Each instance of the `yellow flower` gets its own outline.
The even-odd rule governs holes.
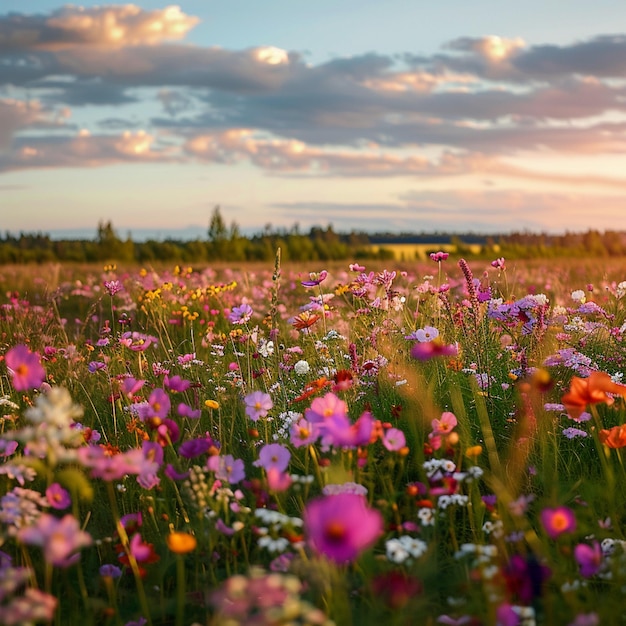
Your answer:
[[[191,534],[184,532],[172,532],[167,536],[166,541],[168,548],[173,552],[177,554],[184,554],[195,550],[197,543],[196,538]]]
[[[207,408],[216,410],[219,409],[220,404],[216,401],[211,399],[207,399],[204,404]]]

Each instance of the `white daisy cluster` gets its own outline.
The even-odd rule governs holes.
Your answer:
[[[446,510],[450,505],[464,506],[468,506],[469,499],[467,495],[457,494],[453,494],[449,495],[445,494],[440,496],[437,501],[437,505],[440,510]]]
[[[281,412],[278,416],[277,420],[278,422],[276,431],[273,435],[273,440],[289,439],[291,426],[301,418],[302,414],[298,412],[288,410],[290,411]]]
[[[264,525],[256,527],[255,531],[259,535],[258,546],[265,549],[272,554],[282,554],[293,544],[282,534],[284,530],[291,531],[302,528],[303,522],[301,518],[287,516],[277,511],[264,508],[255,509],[254,515]]]
[[[385,546],[387,559],[392,562],[399,564],[419,558],[425,554],[428,547],[426,542],[408,535],[404,535],[398,538],[393,538],[386,541]]]

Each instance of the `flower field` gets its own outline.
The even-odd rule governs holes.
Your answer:
[[[274,267],[137,269],[99,268],[0,269],[0,624],[220,625],[500,624],[504,626],[546,624],[586,626],[626,621],[626,468],[626,379],[626,266],[600,267],[597,262],[510,265],[503,259],[471,265],[440,251],[424,262],[399,269],[357,265],[300,269],[281,266],[279,253]]]

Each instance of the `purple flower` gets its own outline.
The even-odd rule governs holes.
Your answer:
[[[177,410],[178,414],[182,417],[186,417],[192,419],[199,419],[201,416],[201,410],[199,409],[194,410],[194,409],[185,403],[178,403]]]
[[[34,388],[38,388],[45,381],[46,373],[41,363],[40,355],[36,352],[31,352],[24,344],[19,344],[9,350],[5,356],[5,361],[10,375],[12,379],[12,384],[16,391],[26,391]]]
[[[588,437],[588,432],[579,429],[571,427],[569,428],[563,429],[562,433],[566,438],[571,439],[578,437]]]
[[[246,302],[238,306],[233,307],[228,317],[229,321],[235,324],[243,324],[247,323],[250,319],[253,313],[252,308]]]
[[[184,472],[178,472],[175,467],[171,464],[167,464],[165,468],[164,473],[167,477],[174,481],[179,481],[186,480],[188,477],[190,472],[188,470]]]
[[[282,472],[288,468],[291,456],[289,450],[280,444],[275,443],[273,444],[267,444],[262,447],[259,453],[259,459],[253,463],[258,467],[262,467],[268,471],[271,469],[275,469]]]
[[[18,447],[18,441],[9,441],[0,439],[0,455],[5,457],[10,456],[15,453]]]
[[[591,546],[584,544],[578,544],[574,549],[574,556],[580,567],[580,574],[584,577],[590,577],[594,575],[599,571],[602,564],[602,551],[599,542],[594,541]]]
[[[124,288],[120,281],[116,280],[112,280],[110,281],[104,281],[104,286],[109,295],[113,296],[124,289]]]
[[[180,456],[189,459],[199,456],[207,452],[215,444],[211,438],[205,436],[203,437],[188,440],[181,444],[178,450]]]
[[[261,391],[254,391],[243,398],[246,406],[245,413],[251,420],[256,422],[260,418],[266,416],[273,406],[273,403],[270,395]]]
[[[111,564],[104,564],[99,568],[99,572],[100,576],[104,577],[117,578],[121,577],[122,571],[118,566]]]
[[[303,519],[308,542],[315,551],[338,563],[347,563],[355,560],[361,552],[375,543],[383,530],[383,518],[379,511],[369,508],[364,497],[349,493],[321,497],[310,501],[304,510]]]
[[[98,371],[106,369],[106,363],[101,361],[93,361],[88,364],[88,370],[90,373],[94,373]]]
[[[227,481],[232,485],[241,482],[245,477],[245,468],[243,460],[239,459],[235,459],[232,455],[227,455],[221,456],[215,455],[210,457],[207,463],[208,469],[215,472],[215,476],[218,480]]]

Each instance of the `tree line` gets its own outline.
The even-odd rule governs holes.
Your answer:
[[[585,256],[604,257],[626,256],[626,232],[589,230],[583,233],[548,234],[544,233],[520,232],[498,235],[484,235],[471,233],[461,236],[444,232],[428,233],[370,233],[354,230],[348,233],[337,233],[330,224],[325,227],[315,226],[303,233],[297,224],[288,229],[274,228],[269,224],[259,233],[249,236],[242,235],[238,223],[226,224],[219,207],[215,207],[210,218],[205,239],[183,240],[174,239],[134,241],[129,237],[121,238],[110,221],[99,222],[95,239],[52,239],[49,234],[39,233],[6,234],[0,237],[0,264],[41,263],[58,261],[81,263],[104,262],[110,261],[145,264],[153,262],[202,263],[215,261],[236,262],[272,262],[279,247],[284,260],[298,262],[339,260],[392,259],[395,253],[384,244],[414,244],[431,245],[434,252],[446,243],[463,256],[493,256],[494,252],[507,258],[543,258]]]

